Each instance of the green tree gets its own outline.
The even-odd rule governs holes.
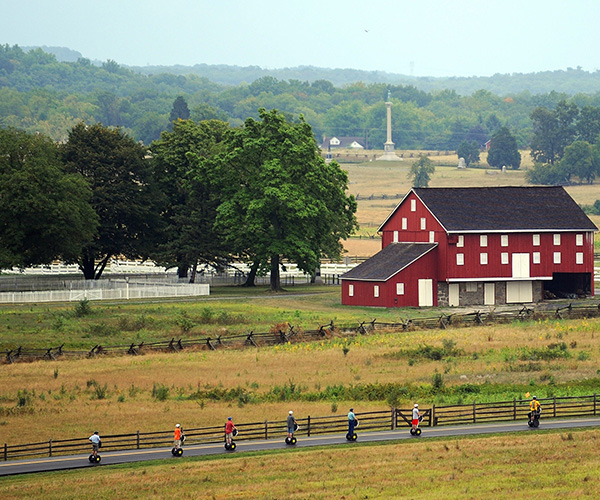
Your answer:
[[[579,139],[594,145],[600,139],[600,108],[591,106],[585,106],[581,108],[579,117],[576,126]]]
[[[161,211],[161,218],[163,222],[161,242],[152,253],[152,259],[168,268],[177,266],[179,278],[187,277],[189,268],[194,274],[197,263],[217,264],[223,261],[227,254],[221,237],[215,230],[216,209],[220,201],[219,186],[206,170],[207,159],[211,158],[221,149],[229,127],[227,123],[215,120],[196,123],[190,120],[181,120],[173,123],[173,132],[164,132],[159,140],[153,142],[150,148],[156,177],[160,190],[165,196],[165,203]]]
[[[576,133],[575,126],[575,120],[578,114],[578,109],[576,105],[562,100],[557,104],[556,109],[552,110],[542,107],[536,108],[531,114],[531,118],[533,125],[533,136],[531,142],[531,155],[535,162],[553,164],[561,159],[564,153],[564,148],[573,142]]]
[[[110,258],[122,255],[130,259],[146,258],[154,242],[152,238],[157,227],[156,201],[159,197],[154,189],[149,161],[145,160],[146,149],[120,130],[105,127],[100,124],[89,126],[80,123],[71,130],[67,141],[61,148],[61,154],[68,172],[80,175],[87,183],[92,192],[92,206],[99,219],[98,233],[91,243],[86,244],[78,260],[79,266],[86,279],[99,279]]]
[[[190,118],[190,111],[188,105],[186,101],[182,96],[178,96],[173,103],[172,109],[169,118],[170,121],[173,122],[177,120],[186,120]]]
[[[280,266],[284,259],[296,263],[301,270],[313,275],[323,256],[338,258],[343,250],[340,240],[352,233],[357,226],[355,217],[356,201],[345,193],[348,181],[347,175],[336,162],[326,163],[319,153],[311,128],[302,117],[296,122],[289,121],[277,110],[267,111],[261,108],[259,112],[260,121],[248,118],[242,128],[234,130],[226,142],[227,151],[217,156],[208,170],[222,182],[222,202],[218,208],[217,227],[237,254],[254,264],[254,268],[269,265],[271,290],[280,290]]]
[[[599,173],[598,168],[598,150],[585,141],[576,141],[565,148],[564,156],[560,161],[558,165],[563,176],[566,181],[570,183],[572,175],[578,177],[581,183],[585,181],[591,184]]]
[[[521,156],[518,150],[516,140],[507,127],[502,127],[492,136],[491,141],[490,148],[488,152],[487,162],[491,167],[501,168],[504,166],[514,169],[520,168]]]
[[[472,163],[478,163],[480,160],[480,152],[479,147],[477,142],[473,141],[464,141],[457,147],[457,155],[459,158],[463,157],[467,166],[468,166]]]
[[[412,179],[413,187],[428,187],[431,177],[435,172],[435,166],[431,160],[425,155],[420,155],[418,160],[413,163],[407,177]]]
[[[79,176],[67,174],[60,160],[56,145],[48,138],[40,134],[30,134],[13,129],[0,129],[0,200],[3,200],[0,215],[0,269],[50,263],[57,258],[67,262],[75,262],[85,243],[94,237],[97,224],[97,217],[90,204],[91,191]]]

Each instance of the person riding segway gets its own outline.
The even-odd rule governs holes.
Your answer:
[[[415,403],[412,412],[412,426],[410,430],[410,434],[414,436],[420,436],[421,432],[422,432],[420,428],[419,429],[419,424],[422,419],[422,417],[420,414],[418,404]]]
[[[533,396],[530,405],[530,411],[528,414],[528,423],[529,427],[537,428],[539,425],[539,421],[541,413],[541,405],[538,400],[536,396]]]
[[[349,441],[356,441],[358,435],[354,431],[355,427],[359,426],[359,423],[353,411],[353,408],[350,408],[348,415],[348,432],[345,438]]]
[[[291,409],[288,414],[287,421],[287,430],[288,434],[284,442],[289,445],[294,445],[297,443],[297,439],[292,435],[297,431],[299,427],[293,415],[293,411]]]
[[[233,437],[237,436],[237,429],[233,423],[232,417],[228,417],[228,419],[225,428],[225,439],[226,437],[225,448],[227,450],[233,450],[236,448],[236,444],[233,441]]]
[[[102,445],[100,436],[98,431],[94,431],[93,435],[89,437],[89,440],[92,444],[92,453],[89,457],[89,463],[98,463],[102,460],[98,453],[99,449]]]
[[[183,455],[183,449],[181,448],[184,438],[183,431],[180,424],[176,424],[174,434],[174,446],[171,452],[173,456],[180,457]]]

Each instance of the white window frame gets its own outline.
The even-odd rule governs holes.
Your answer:
[[[559,233],[553,235],[553,245],[556,246],[560,246],[561,244],[561,234]]]
[[[533,246],[540,246],[540,234],[533,234],[532,236],[532,240]]]
[[[584,242],[584,235],[582,234],[576,234],[576,246],[583,246]]]
[[[507,235],[501,235],[501,247],[508,247],[509,245],[509,236]]]
[[[420,229],[422,230],[426,230],[426,217],[425,219],[424,217],[420,219]]]
[[[584,264],[584,253],[582,252],[576,252],[576,263],[577,265],[581,265]]]
[[[467,282],[466,284],[465,291],[470,293],[477,292],[478,289],[477,284],[476,282]]]
[[[464,265],[464,254],[462,253],[457,253],[456,256],[456,264],[457,266],[461,266]]]
[[[462,235],[458,235],[457,243],[457,247],[464,247],[464,236]]]
[[[556,264],[561,264],[561,252],[554,252],[553,255],[553,263]]]
[[[374,297],[377,298],[379,297],[379,287],[378,285],[374,285],[374,291],[373,289],[374,295]]]
[[[401,221],[402,226],[401,227],[402,230],[407,230],[407,218],[405,217],[403,217]]]
[[[509,265],[510,263],[509,257],[509,253],[507,252],[502,252],[501,255],[501,264],[504,265]]]
[[[416,212],[416,201],[415,199],[411,199],[410,208],[411,206],[411,212]]]
[[[535,264],[540,264],[541,262],[541,253],[539,252],[533,252],[532,255],[532,263]]]
[[[484,252],[480,253],[480,264],[483,265],[487,265],[488,263],[488,254]]]
[[[399,241],[399,235],[398,231],[393,231],[393,241],[394,243],[398,243]]]
[[[435,232],[433,231],[429,231],[429,241],[430,243],[434,243],[435,241]]]
[[[399,295],[404,295],[405,292],[404,283],[396,283],[396,294]]]
[[[354,295],[354,285],[349,283],[348,292],[349,297],[353,297]]]
[[[487,247],[488,245],[488,239],[487,235],[480,235],[480,247]]]

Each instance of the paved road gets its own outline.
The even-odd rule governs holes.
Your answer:
[[[102,463],[94,466],[88,462],[88,454],[84,455],[65,456],[17,461],[0,462],[0,476],[91,467],[97,467],[109,465],[163,459],[178,460],[170,454],[170,448],[156,448],[150,449],[108,452],[102,454]],[[536,429],[530,429],[524,421],[517,422],[480,424],[458,426],[424,427],[421,437],[414,437],[410,435],[407,427],[392,431],[362,432],[358,429],[358,442],[398,441],[409,439],[422,439],[436,437],[450,437],[512,432],[536,432]],[[184,456],[203,456],[223,454],[235,454],[247,451],[260,451],[286,448],[285,444],[278,440],[254,440],[250,441],[238,441],[236,451],[226,452],[221,444],[185,446]],[[576,418],[578,419],[542,420],[539,430],[548,429],[570,429],[586,427],[600,427],[600,418]],[[294,447],[301,448],[329,445],[353,445],[346,441],[344,434],[334,434],[312,437],[302,437]]]

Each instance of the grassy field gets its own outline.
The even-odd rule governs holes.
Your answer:
[[[365,445],[358,444],[318,449],[230,455],[224,458],[166,460],[149,463],[98,468],[0,479],[0,496],[5,500],[32,498],[51,500],[82,498],[89,496],[106,499],[171,498],[218,499],[415,499],[424,500],[455,499],[459,500],[489,498],[496,499],[527,500],[531,498],[577,498],[594,499],[600,497],[600,430],[520,433],[509,436],[493,436],[447,440],[413,440],[406,442]]]
[[[540,321],[457,329],[375,333],[259,348],[187,351],[168,353],[4,365],[0,371],[0,442],[15,443],[24,433],[42,440],[84,436],[95,426],[105,434],[170,429],[177,420],[185,427],[221,425],[230,413],[240,422],[283,419],[290,408],[299,416],[342,414],[352,405],[360,412],[420,401],[424,405],[526,398],[531,391],[540,396],[590,394],[597,390],[600,364],[600,319]],[[263,309],[242,305],[244,313],[252,324]],[[146,305],[128,305],[129,315],[136,317]],[[103,307],[102,316],[107,323],[111,321],[110,309]],[[222,301],[223,306],[233,307],[231,301]],[[218,312],[221,301],[211,306]],[[309,298],[287,298],[299,302]],[[199,304],[186,304],[191,310]]]

